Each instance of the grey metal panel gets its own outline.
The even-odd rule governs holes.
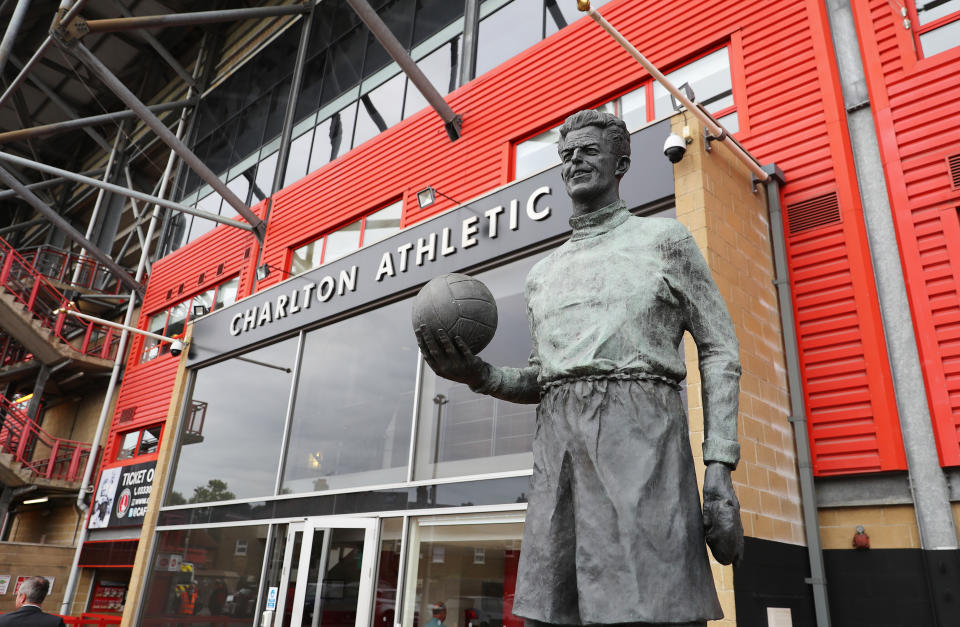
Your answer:
[[[187,365],[192,367],[226,354],[285,335],[390,296],[417,288],[439,274],[466,270],[568,233],[572,205],[564,190],[558,167],[550,169],[498,189],[469,203],[416,225],[373,245],[257,293],[227,308],[212,313],[196,320]],[[621,183],[621,195],[629,207],[640,207],[674,195],[673,167],[662,154],[662,142],[669,133],[669,122],[665,120],[640,130],[631,136],[632,166]],[[279,299],[283,302],[284,316],[231,335],[231,323],[245,314],[250,311],[258,319],[267,303],[273,311]],[[321,303],[317,297],[322,282],[338,284],[343,273],[355,275],[355,289],[333,294],[327,301]],[[418,242],[428,243],[432,237],[436,253],[435,260],[423,259],[422,266],[416,263]],[[533,193],[545,187],[551,192],[539,196],[533,208],[536,215],[550,213],[537,221],[527,215],[527,204]],[[461,245],[465,230],[475,221],[477,231],[473,236],[477,243],[465,248]],[[396,272],[394,276],[384,275],[376,280],[385,256],[389,256]],[[489,212],[498,207],[504,208],[497,218],[496,237],[491,237]],[[448,230],[453,253],[442,255],[444,232]],[[406,270],[400,272],[400,249],[408,246]],[[510,229],[511,205],[517,204],[517,229]],[[291,314],[291,301],[297,310]]]

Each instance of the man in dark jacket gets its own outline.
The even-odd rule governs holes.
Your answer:
[[[41,610],[40,605],[46,597],[49,590],[49,582],[41,577],[32,577],[21,583],[16,596],[16,605],[17,609],[13,612],[0,616],[0,627],[14,626],[19,627],[65,627],[64,621],[58,616],[46,613]]]

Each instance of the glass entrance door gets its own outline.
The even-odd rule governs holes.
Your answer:
[[[374,572],[376,565],[378,524],[375,519],[313,518],[289,525],[286,547],[273,625],[283,627],[307,626],[312,627],[360,627],[368,624],[372,608]]]

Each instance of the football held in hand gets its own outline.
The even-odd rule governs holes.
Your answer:
[[[414,330],[422,325],[433,331],[442,329],[452,338],[458,336],[464,340],[475,355],[483,350],[493,338],[498,321],[496,303],[489,289],[481,281],[464,274],[450,273],[436,277],[427,283],[413,299],[412,310],[412,319]]]

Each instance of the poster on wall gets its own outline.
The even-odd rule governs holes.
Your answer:
[[[13,593],[14,595],[18,594],[21,584],[32,577],[34,575],[29,575],[25,576],[23,575],[17,577],[15,584]],[[49,582],[49,588],[47,593],[48,595],[52,593],[54,589],[54,585],[55,577],[41,576]]]
[[[6,595],[9,585],[11,579],[11,575],[0,575],[0,595]]]
[[[100,482],[93,501],[88,525],[88,529],[138,525],[142,524],[151,490],[156,461],[108,469],[102,472]]]

